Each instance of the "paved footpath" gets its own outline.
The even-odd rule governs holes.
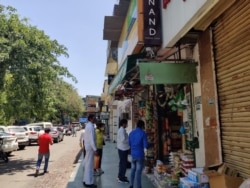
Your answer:
[[[118,166],[119,161],[118,157],[118,153],[116,147],[116,143],[108,142],[107,141],[104,147],[103,152],[102,169],[104,170],[104,174],[95,177],[95,184],[96,184],[98,188],[128,188],[130,184],[120,183],[117,182]],[[66,188],[82,188],[84,187],[82,182],[83,178],[83,167],[82,163],[83,161],[83,157],[81,156],[73,172],[72,173]],[[143,173],[142,180],[142,187],[145,188],[153,188],[155,187],[148,177],[146,177]],[[128,169],[126,175],[129,179],[130,175],[130,169]]]

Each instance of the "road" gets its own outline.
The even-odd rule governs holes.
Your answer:
[[[19,150],[12,153],[9,158],[9,162],[7,164],[0,160],[0,176],[1,188],[40,188],[44,187],[49,188],[61,188],[66,187],[68,181],[73,170],[75,166],[75,163],[79,156],[80,150],[79,145],[79,141],[80,131],[77,132],[77,137],[68,136],[64,136],[64,140],[59,143],[55,143],[50,147],[51,153],[48,169],[49,173],[44,175],[40,173],[38,177],[34,177],[35,167],[37,157],[38,147],[36,143],[31,146],[27,146],[24,150]],[[41,167],[41,173],[43,169],[44,160]]]

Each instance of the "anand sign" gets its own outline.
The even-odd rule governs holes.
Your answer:
[[[144,45],[147,46],[160,46],[162,43],[161,23],[161,21],[160,0],[145,0],[143,1],[144,5]]]

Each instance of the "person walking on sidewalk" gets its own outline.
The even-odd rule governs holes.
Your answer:
[[[128,178],[125,176],[127,167],[128,157],[129,149],[130,149],[128,141],[128,134],[126,131],[126,129],[128,122],[126,119],[122,119],[120,122],[120,127],[117,134],[117,144],[119,159],[119,164],[118,179],[117,177],[118,182],[125,183],[129,183]]]
[[[53,145],[53,140],[50,134],[49,135],[50,130],[49,128],[45,128],[45,133],[40,135],[38,138],[39,149],[38,150],[38,159],[36,165],[36,169],[35,176],[36,178],[39,173],[40,165],[41,165],[43,158],[44,157],[45,157],[44,172],[45,173],[47,173],[48,165],[50,156],[50,152],[49,145]]]
[[[94,175],[97,175],[98,176],[104,173],[104,172],[101,168],[102,159],[103,151],[103,146],[105,143],[103,134],[104,132],[104,123],[100,122],[99,121],[96,125],[96,143],[98,155],[95,156],[95,162],[94,167],[95,165],[94,171]]]
[[[84,136],[84,145],[86,152],[86,157],[85,155],[83,166],[84,166],[83,181],[83,185],[86,187],[90,187],[94,188],[97,187],[94,183],[94,176],[93,178],[94,172],[94,155],[97,155],[96,140],[96,135],[94,126],[95,120],[96,119],[94,114],[90,114],[88,117],[88,123],[86,124]]]
[[[133,188],[134,180],[136,176],[136,186],[137,188],[141,188],[141,179],[142,171],[144,167],[144,156],[145,158],[144,149],[148,149],[148,143],[147,136],[144,130],[145,129],[145,125],[144,121],[140,120],[138,120],[136,129],[133,130],[129,135],[129,144],[131,149],[132,163],[130,181],[130,187],[128,188]]]

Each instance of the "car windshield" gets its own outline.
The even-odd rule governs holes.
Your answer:
[[[10,132],[25,132],[25,129],[22,127],[18,127],[14,128],[8,128]]]
[[[38,131],[39,133],[40,130],[44,130],[40,127],[34,127],[34,131]]]

